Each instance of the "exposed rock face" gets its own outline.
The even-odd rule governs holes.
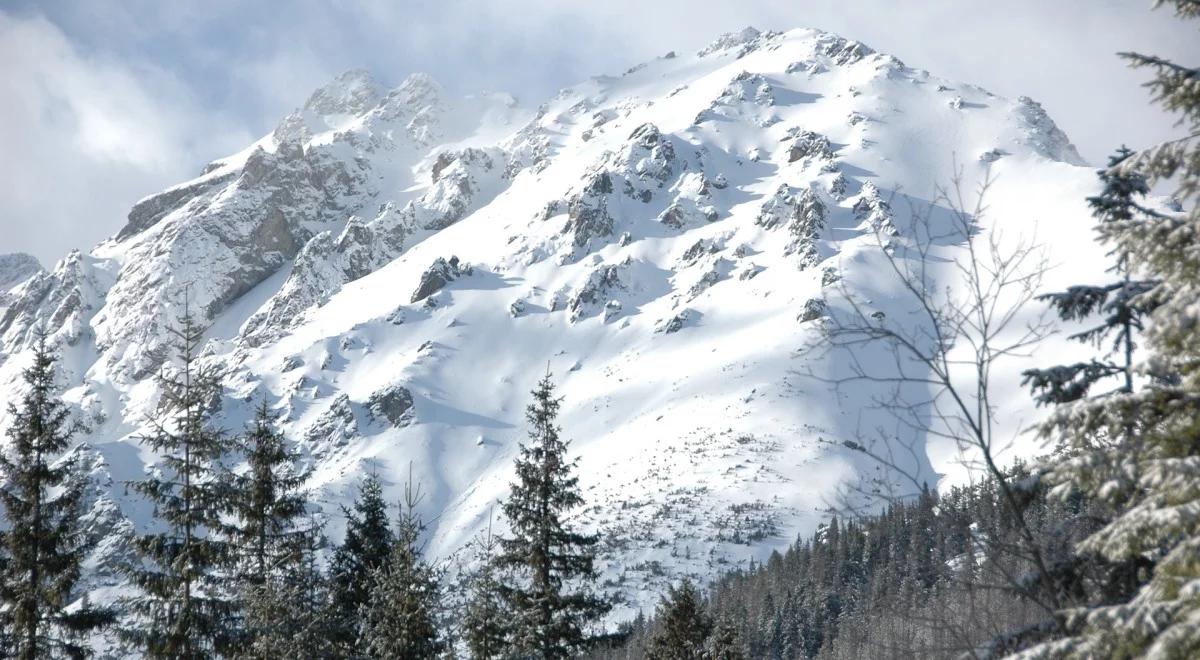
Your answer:
[[[685,308],[673,316],[659,323],[655,331],[664,334],[673,334],[693,323],[698,314],[695,310],[689,308]]]
[[[91,259],[73,250],[51,272],[43,271],[37,272],[13,290],[9,298],[9,303],[0,317],[0,363],[8,355],[12,355],[31,345],[35,328],[41,327],[55,339],[73,347],[91,332],[87,320],[102,294]]]
[[[798,317],[799,322],[804,323],[822,318],[826,315],[827,307],[825,300],[818,298],[814,298],[806,301],[801,312]]]
[[[433,263],[422,275],[419,283],[411,298],[411,302],[415,303],[424,300],[442,289],[448,284],[461,276],[470,275],[472,271],[471,267],[460,263],[458,257],[452,255],[449,260],[439,257]]]
[[[401,427],[406,426],[412,422],[414,415],[412,393],[406,388],[399,385],[392,385],[372,394],[367,401],[367,408],[375,419],[385,421],[394,427]]]
[[[894,224],[890,204],[882,198],[881,192],[875,184],[868,182],[863,185],[861,192],[854,203],[853,210],[858,219],[873,231],[882,233],[886,235],[896,235],[898,232]]]
[[[761,207],[756,222],[765,228],[771,229],[784,224],[792,238],[785,249],[786,254],[799,256],[799,265],[804,268],[814,265],[819,259],[817,242],[825,225],[828,212],[825,204],[815,190],[810,187],[794,192],[787,184],[783,184]]]
[[[608,210],[608,197],[613,191],[612,177],[605,170],[590,175],[581,191],[568,201],[568,222],[563,231],[572,235],[572,241],[577,248],[586,247],[593,239],[611,236],[614,230],[614,221]]]
[[[341,447],[347,445],[349,441],[358,436],[359,431],[357,419],[354,413],[351,401],[345,393],[338,395],[333,399],[325,410],[304,432],[304,440],[314,452],[321,452],[331,447]]]
[[[834,156],[828,137],[809,131],[800,131],[793,139],[788,154],[788,163],[795,162],[802,159],[809,159],[832,160]]]
[[[1015,104],[1013,113],[1023,124],[1025,142],[1031,145],[1042,155],[1048,158],[1082,166],[1087,165],[1068,137],[1048,116],[1041,104],[1025,96],[1020,96]]]
[[[698,57],[703,57],[731,49],[741,49],[751,45],[762,36],[761,32],[753,27],[748,26],[736,32],[725,33],[697,53]]]
[[[312,93],[303,108],[319,115],[332,115],[343,114],[358,115],[377,105],[381,97],[381,91],[369,72],[364,70],[351,70],[341,74],[328,84]]]
[[[571,322],[574,322],[593,315],[599,311],[601,305],[608,301],[614,293],[628,289],[628,284],[622,280],[623,273],[627,271],[628,267],[621,265],[608,265],[599,267],[592,271],[585,280],[575,291],[569,299],[567,307],[570,313]]]
[[[472,210],[488,202],[503,186],[504,176],[500,164],[505,161],[506,153],[497,149],[488,150],[470,148],[459,151],[439,153],[431,171],[432,185],[419,199],[408,204],[403,212],[412,225],[431,231],[443,229],[455,223]]]
[[[151,227],[170,213],[179,209],[185,204],[195,199],[207,191],[227,184],[236,176],[236,172],[228,172],[222,175],[205,176],[193,183],[178,186],[145,198],[136,203],[128,214],[126,224],[116,236],[118,241],[135,235]]]
[[[258,346],[277,338],[289,329],[301,323],[308,311],[324,303],[346,283],[356,280],[383,266],[402,253],[406,238],[415,232],[409,217],[396,211],[392,205],[386,205],[375,219],[367,223],[356,217],[350,219],[337,237],[328,231],[315,235],[297,255],[290,276],[276,294],[242,326],[240,333],[241,339],[247,346]]]
[[[23,253],[0,254],[0,294],[13,288],[29,279],[35,275],[44,271],[37,259],[31,255]]]

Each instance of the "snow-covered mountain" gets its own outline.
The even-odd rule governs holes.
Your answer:
[[[311,487],[339,537],[337,509],[372,465],[396,495],[411,467],[428,494],[429,553],[448,559],[487,524],[492,506],[507,490],[529,389],[549,367],[565,398],[561,423],[572,442],[588,507],[582,520],[603,534],[607,586],[627,599],[617,618],[653,602],[661,585],[679,574],[703,575],[772,551],[813,528],[834,489],[871,466],[817,438],[841,438],[879,422],[849,398],[799,373],[835,373],[840,365],[796,352],[812,339],[829,287],[843,285],[890,315],[907,313],[880,259],[876,230],[905,239],[909,204],[925,203],[960,170],[968,191],[991,169],[990,226],[1044,241],[1053,260],[1073,265],[1050,278],[1104,268],[1083,199],[1096,188],[1094,174],[1036,101],[1001,99],[980,88],[941,79],[854,41],[814,30],[763,33],[750,29],[725,35],[697,53],[670,53],[616,76],[597,76],[532,109],[501,93],[455,98],[426,75],[413,75],[389,92],[363,72],[347,72],[316,92],[271,133],[239,153],[209,164],[198,177],[135,203],[123,230],[88,253],[71,252],[51,270],[28,273],[0,311],[0,390],[13,392],[35,327],[47,327],[63,347],[67,397],[90,428],[82,448],[96,485],[88,520],[96,542],[87,570],[98,592],[116,586],[128,538],[150,518],[150,508],[124,487],[156,459],[136,441],[158,396],[153,377],[163,358],[170,326],[186,308],[209,329],[205,355],[228,372],[222,420],[237,430],[258,400],[267,399],[312,470]],[[913,464],[933,481],[950,463],[933,447]],[[1032,411],[1010,386],[1013,429]]]

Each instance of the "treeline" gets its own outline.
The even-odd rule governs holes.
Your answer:
[[[511,493],[501,506],[510,534],[480,538],[465,606],[452,609],[443,597],[442,572],[423,558],[420,487],[410,481],[395,511],[390,511],[377,475],[365,477],[353,506],[343,511],[347,529],[341,544],[328,550],[323,524],[305,498],[304,478],[264,402],[244,433],[230,437],[213,423],[221,398],[221,374],[196,356],[202,332],[185,314],[175,331],[178,355],[161,370],[159,411],[142,443],[159,457],[144,479],[128,485],[154,506],[148,533],[136,537],[126,571],[134,593],[99,607],[80,594],[85,531],[79,524],[87,476],[79,474],[71,439],[78,431],[55,386],[56,355],[45,333],[37,335],[30,366],[24,370],[25,395],[9,408],[8,447],[0,455],[0,499],[7,528],[0,539],[0,656],[24,659],[91,657],[95,641],[117,639],[109,653],[155,658],[450,658],[465,649],[472,658],[573,657],[598,639],[597,623],[611,605],[594,590],[597,537],[575,530],[566,517],[583,503],[556,419],[559,406],[549,374],[538,383],[527,411],[530,438],[520,446]]]
[[[995,539],[1010,539],[1016,534],[1015,523],[992,481],[939,495],[927,489],[913,500],[894,502],[878,515],[832,520],[782,553],[773,553],[767,562],[731,572],[714,581],[705,597],[695,584],[685,581],[667,595],[654,616],[640,618],[621,629],[627,640],[615,648],[594,652],[593,657],[607,660],[645,658],[839,658],[892,657],[925,658],[969,656],[1011,631],[1021,630],[1040,621],[1041,610],[1007,587],[1011,576],[1028,574],[1031,566],[1013,554],[994,553]],[[1074,545],[1096,530],[1098,510],[1081,498],[1055,499],[1022,468],[1012,475],[1031,485],[1023,495],[1028,519],[1033,521],[1045,555],[1058,564],[1072,561]]]

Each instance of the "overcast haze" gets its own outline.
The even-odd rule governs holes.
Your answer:
[[[1177,134],[1171,119],[1150,106],[1141,84],[1149,74],[1126,69],[1115,51],[1140,50],[1195,63],[1200,57],[1196,26],[1179,22],[1167,10],[1150,11],[1151,0],[1015,0],[934,2],[758,0],[720,2],[621,0],[571,2],[550,0],[246,3],[219,0],[201,3],[63,1],[46,3],[18,0],[0,9],[0,177],[0,252],[29,251],[49,266],[73,246],[85,249],[121,228],[130,205],[140,197],[196,175],[205,162],[240,149],[267,131],[318,86],[344,69],[366,67],[384,84],[396,84],[412,71],[427,71],[452,91],[504,90],[533,106],[558,89],[600,73],[615,73],[670,50],[695,50],[722,33],[750,25],[763,29],[822,28],[853,38],[943,77],[976,84],[1008,98],[1026,94],[1041,102],[1089,161],[1097,164],[1120,142],[1140,147]]]

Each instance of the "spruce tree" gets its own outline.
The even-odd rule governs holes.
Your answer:
[[[230,509],[238,519],[229,532],[239,554],[239,580],[245,585],[259,584],[296,557],[307,530],[297,528],[296,520],[305,514],[306,500],[300,490],[305,478],[295,471],[296,455],[287,449],[283,435],[275,429],[269,408],[264,400],[258,408],[254,420],[242,441],[242,451],[247,461],[247,472],[235,477]]]
[[[705,645],[713,629],[713,624],[706,612],[703,598],[699,591],[689,580],[684,579],[678,587],[670,586],[668,595],[664,597],[658,609],[657,617],[660,628],[651,640],[647,656],[648,660],[700,660],[705,657]]]
[[[390,556],[395,540],[387,519],[387,507],[383,499],[382,486],[376,475],[372,474],[365,479],[352,510],[344,510],[347,521],[344,543],[336,549],[330,565],[330,576],[334,615],[334,640],[341,653],[351,656],[358,655],[360,630],[360,611],[367,605],[372,572],[383,566]]]
[[[24,660],[47,657],[84,657],[88,652],[80,635],[110,620],[108,613],[86,607],[70,610],[83,556],[78,524],[84,487],[83,479],[75,478],[73,461],[63,458],[77,429],[59,395],[55,380],[56,358],[44,332],[38,330],[31,363],[22,373],[25,391],[16,404],[9,404],[8,446],[0,454],[0,498],[8,528],[3,537],[3,560],[0,564],[0,597],[7,636],[4,645],[14,657]]]
[[[1136,335],[1144,329],[1144,320],[1157,304],[1154,298],[1144,295],[1158,284],[1152,279],[1135,279],[1131,271],[1128,254],[1115,251],[1116,263],[1110,270],[1120,277],[1117,281],[1101,285],[1075,285],[1065,291],[1040,295],[1039,299],[1050,303],[1061,318],[1068,321],[1083,321],[1098,314],[1103,316],[1099,323],[1072,335],[1068,339],[1101,347],[1110,342],[1102,355],[1089,361],[1024,371],[1024,383],[1030,386],[1039,404],[1058,404],[1072,402],[1087,396],[1095,383],[1115,377],[1120,379],[1119,391],[1132,392],[1134,388],[1134,353],[1137,343]],[[1143,206],[1141,200],[1150,190],[1145,177],[1136,171],[1122,169],[1122,165],[1134,154],[1123,146],[1110,160],[1107,168],[1098,173],[1104,187],[1101,194],[1087,199],[1100,228],[1158,215]]]
[[[466,641],[470,657],[476,660],[491,660],[504,657],[509,647],[510,627],[502,592],[502,583],[497,564],[497,542],[489,525],[487,532],[478,539],[477,565],[469,581],[470,596],[464,612],[462,625],[465,630]]]
[[[154,504],[159,529],[136,539],[135,545],[143,561],[130,569],[130,579],[142,593],[125,601],[133,620],[123,634],[152,658],[206,658],[229,653],[237,640],[236,604],[228,592],[226,578],[235,553],[225,537],[221,515],[229,503],[229,479],[221,461],[232,446],[228,437],[212,423],[222,395],[219,371],[199,360],[197,349],[204,332],[185,311],[177,327],[170,330],[176,342],[177,364],[163,366],[160,375],[159,417],[151,421],[154,430],[140,441],[160,455],[160,463],[149,471],[146,479],[132,483],[135,490]]]
[[[445,648],[437,623],[440,607],[439,583],[436,574],[422,559],[419,544],[424,525],[415,508],[421,497],[411,491],[411,482],[406,488],[405,501],[400,504],[396,540],[386,562],[369,573],[371,581],[367,604],[362,611],[361,647],[367,657],[380,660],[433,658]]]
[[[503,595],[514,624],[513,645],[518,656],[546,659],[571,657],[589,643],[588,628],[610,608],[607,602],[593,594],[590,588],[596,577],[594,562],[597,537],[576,532],[564,517],[583,504],[576,477],[572,473],[576,462],[565,459],[569,442],[561,439],[556,421],[561,401],[555,397],[551,377],[548,373],[538,384],[526,414],[529,425],[529,441],[520,445],[515,465],[517,480],[502,508],[511,528],[511,536],[500,540],[499,566],[512,572],[513,581],[503,587]]]
[[[280,569],[270,572],[264,581],[248,586],[245,605],[246,627],[251,634],[245,648],[237,657],[258,660],[273,660],[279,658],[311,658],[320,660],[339,657],[333,643],[334,623],[328,579],[321,569],[319,554],[326,544],[321,525],[311,515],[302,534],[298,536],[295,559],[284,564]]]
[[[1196,305],[1200,297],[1200,84],[1200,68],[1181,65],[1155,57],[1127,53],[1132,65],[1156,70],[1150,86],[1164,107],[1179,114],[1190,136],[1150,149],[1119,164],[1119,169],[1144,173],[1152,182],[1175,179],[1181,199],[1192,207],[1190,212],[1127,219],[1101,227],[1102,238],[1128,257],[1131,268],[1158,283],[1141,296],[1157,305],[1146,321],[1147,371],[1174,375],[1139,390],[1062,407],[1041,427],[1042,435],[1059,443],[1062,458],[1052,465],[1048,478],[1061,496],[1079,493],[1110,506],[1115,516],[1078,545],[1080,552],[1116,562],[1138,559],[1152,563],[1149,578],[1128,601],[1063,612],[1069,636],[1026,652],[1029,657],[1200,657],[1200,496],[1200,326]],[[1200,1],[1172,0],[1178,16],[1188,19],[1200,18]]]

